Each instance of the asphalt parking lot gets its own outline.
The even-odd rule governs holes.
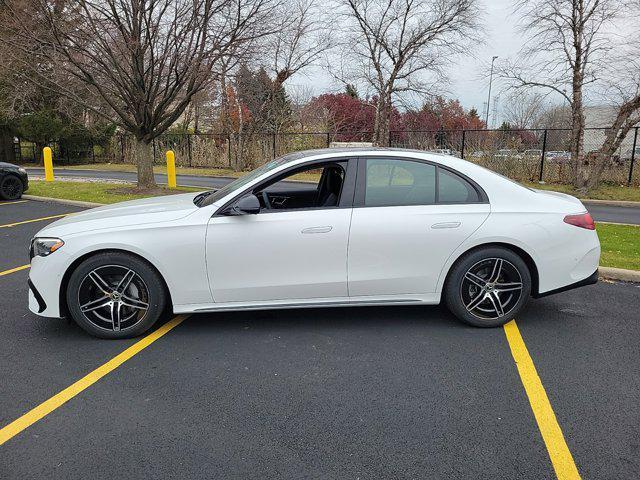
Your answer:
[[[640,472],[640,285],[602,283],[534,301],[516,321],[521,335],[505,329],[476,329],[461,325],[440,307],[347,308],[204,314],[192,316],[167,333],[0,445],[0,478],[292,478],[345,479],[394,478],[513,479],[573,478],[572,463],[584,479],[637,479]],[[17,419],[108,362],[139,340],[108,341],[91,338],[71,322],[35,317],[27,309],[27,274],[27,247],[29,239],[55,216],[80,210],[58,204],[26,201],[0,204],[0,436]],[[514,343],[521,336],[528,354]],[[526,369],[529,356],[538,374]]]

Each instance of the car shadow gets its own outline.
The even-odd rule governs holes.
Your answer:
[[[267,330],[293,329],[300,330],[323,330],[387,328],[387,327],[427,325],[435,329],[473,329],[462,324],[445,308],[438,306],[384,306],[382,307],[351,307],[307,308],[200,313],[191,315],[187,322],[190,329],[202,331],[214,329],[219,332],[244,328]]]

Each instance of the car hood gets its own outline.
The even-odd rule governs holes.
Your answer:
[[[60,236],[107,228],[122,227],[145,224],[173,221],[184,217],[199,209],[192,201],[197,193],[182,194],[148,198],[123,202],[91,209],[83,212],[75,213],[54,222],[40,231],[36,236]]]

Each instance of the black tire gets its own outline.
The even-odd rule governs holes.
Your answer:
[[[168,302],[163,281],[155,269],[145,261],[133,255],[117,252],[106,252],[97,254],[83,261],[71,274],[65,294],[68,310],[76,323],[88,333],[97,337],[111,339],[131,338],[141,335],[152,327],[161,316]],[[131,279],[121,294],[114,291],[124,284],[125,275],[131,275]],[[111,288],[109,296],[106,291]],[[87,309],[84,313],[81,306]],[[146,303],[146,311],[142,309]],[[130,271],[134,274],[125,273]]]
[[[20,198],[24,190],[24,186],[20,178],[12,174],[8,174],[0,179],[0,198],[3,200],[16,200]]]
[[[519,255],[508,249],[499,247],[488,247],[474,250],[463,255],[453,266],[444,285],[444,296],[446,305],[457,318],[470,325],[478,327],[494,327],[501,326],[515,317],[527,303],[531,292],[531,274],[526,264]],[[498,278],[494,278],[497,272]],[[521,286],[518,290],[518,282]]]

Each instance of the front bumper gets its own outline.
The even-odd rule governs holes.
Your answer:
[[[30,279],[28,280],[29,294],[29,309],[33,312],[39,314],[43,312],[47,307],[47,306],[41,294],[36,288]]]
[[[58,318],[62,316],[60,309],[60,289],[62,282],[63,275],[68,264],[68,259],[63,251],[58,251],[53,254],[46,257],[36,256],[31,261],[31,268],[29,272],[29,307],[30,311],[44,317],[49,317]]]

